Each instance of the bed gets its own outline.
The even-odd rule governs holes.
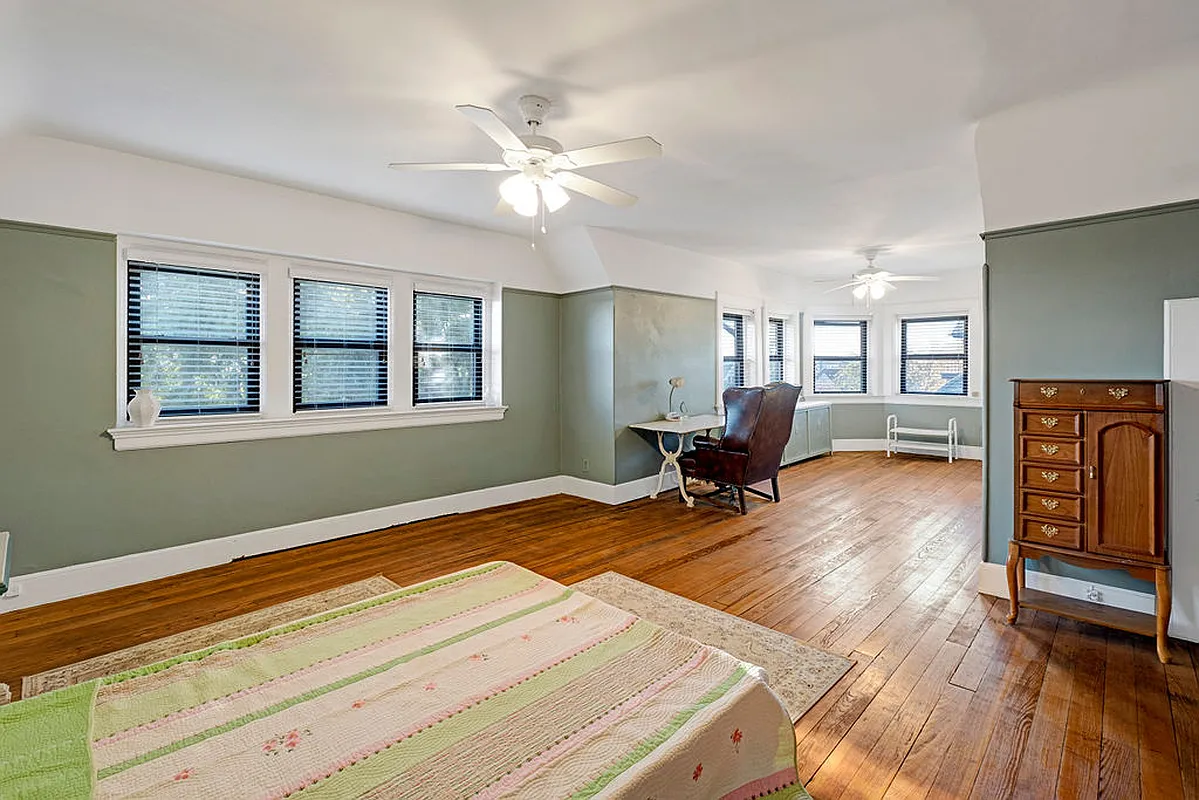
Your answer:
[[[233,641],[0,708],[0,796],[79,797],[447,798],[466,797],[807,798],[796,774],[794,733],[788,715],[757,668],[515,565],[495,561]]]

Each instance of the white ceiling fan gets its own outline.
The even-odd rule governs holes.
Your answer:
[[[611,205],[630,206],[638,200],[635,196],[575,172],[578,168],[657,157],[662,154],[662,146],[651,137],[645,136],[566,151],[558,141],[538,133],[551,104],[548,99],[534,94],[520,97],[519,108],[529,131],[520,135],[506,124],[490,109],[473,105],[457,105],[457,109],[502,148],[502,163],[389,163],[392,169],[423,171],[456,171],[517,172],[499,185],[501,199],[496,212],[504,213],[514,211],[522,216],[533,217],[541,211],[555,212],[569,201],[568,189]]]
[[[936,281],[940,279],[932,276],[898,275],[878,268],[873,264],[879,254],[888,251],[886,247],[862,248],[859,253],[867,259],[867,267],[853,274],[850,281],[825,292],[830,293],[851,287],[854,300],[865,300],[868,307],[875,300],[881,300],[888,292],[896,289],[895,282]]]

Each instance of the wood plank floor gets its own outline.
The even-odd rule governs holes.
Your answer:
[[[1199,798],[1199,647],[1174,641],[1175,662],[1164,667],[1155,660],[1152,641],[1026,610],[1015,628],[1004,624],[1004,604],[976,593],[981,524],[980,464],[838,453],[782,472],[783,504],[755,503],[745,518],[705,506],[688,511],[671,496],[612,507],[561,496],[420,523],[265,556],[107,593],[0,616],[0,679],[17,687],[22,676],[379,573],[404,585],[489,560],[508,559],[568,584],[610,568],[855,658],[856,665],[796,726],[801,774],[816,800],[839,798],[985,798],[1020,797]]]

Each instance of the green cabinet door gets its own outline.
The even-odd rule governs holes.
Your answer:
[[[797,410],[794,415],[791,436],[784,450],[781,464],[789,464],[804,459],[809,455],[809,426],[807,410]]]
[[[809,409],[807,413],[808,455],[813,456],[832,452],[831,423],[831,407],[822,407]]]

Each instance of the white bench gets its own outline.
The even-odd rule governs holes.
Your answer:
[[[945,454],[951,464],[958,456],[958,434],[956,418],[950,418],[945,429],[906,427],[898,425],[897,415],[892,414],[887,417],[886,453],[888,458],[894,453],[907,452]],[[923,437],[920,439],[900,438],[902,437]],[[944,441],[929,441],[929,439],[938,439]]]

